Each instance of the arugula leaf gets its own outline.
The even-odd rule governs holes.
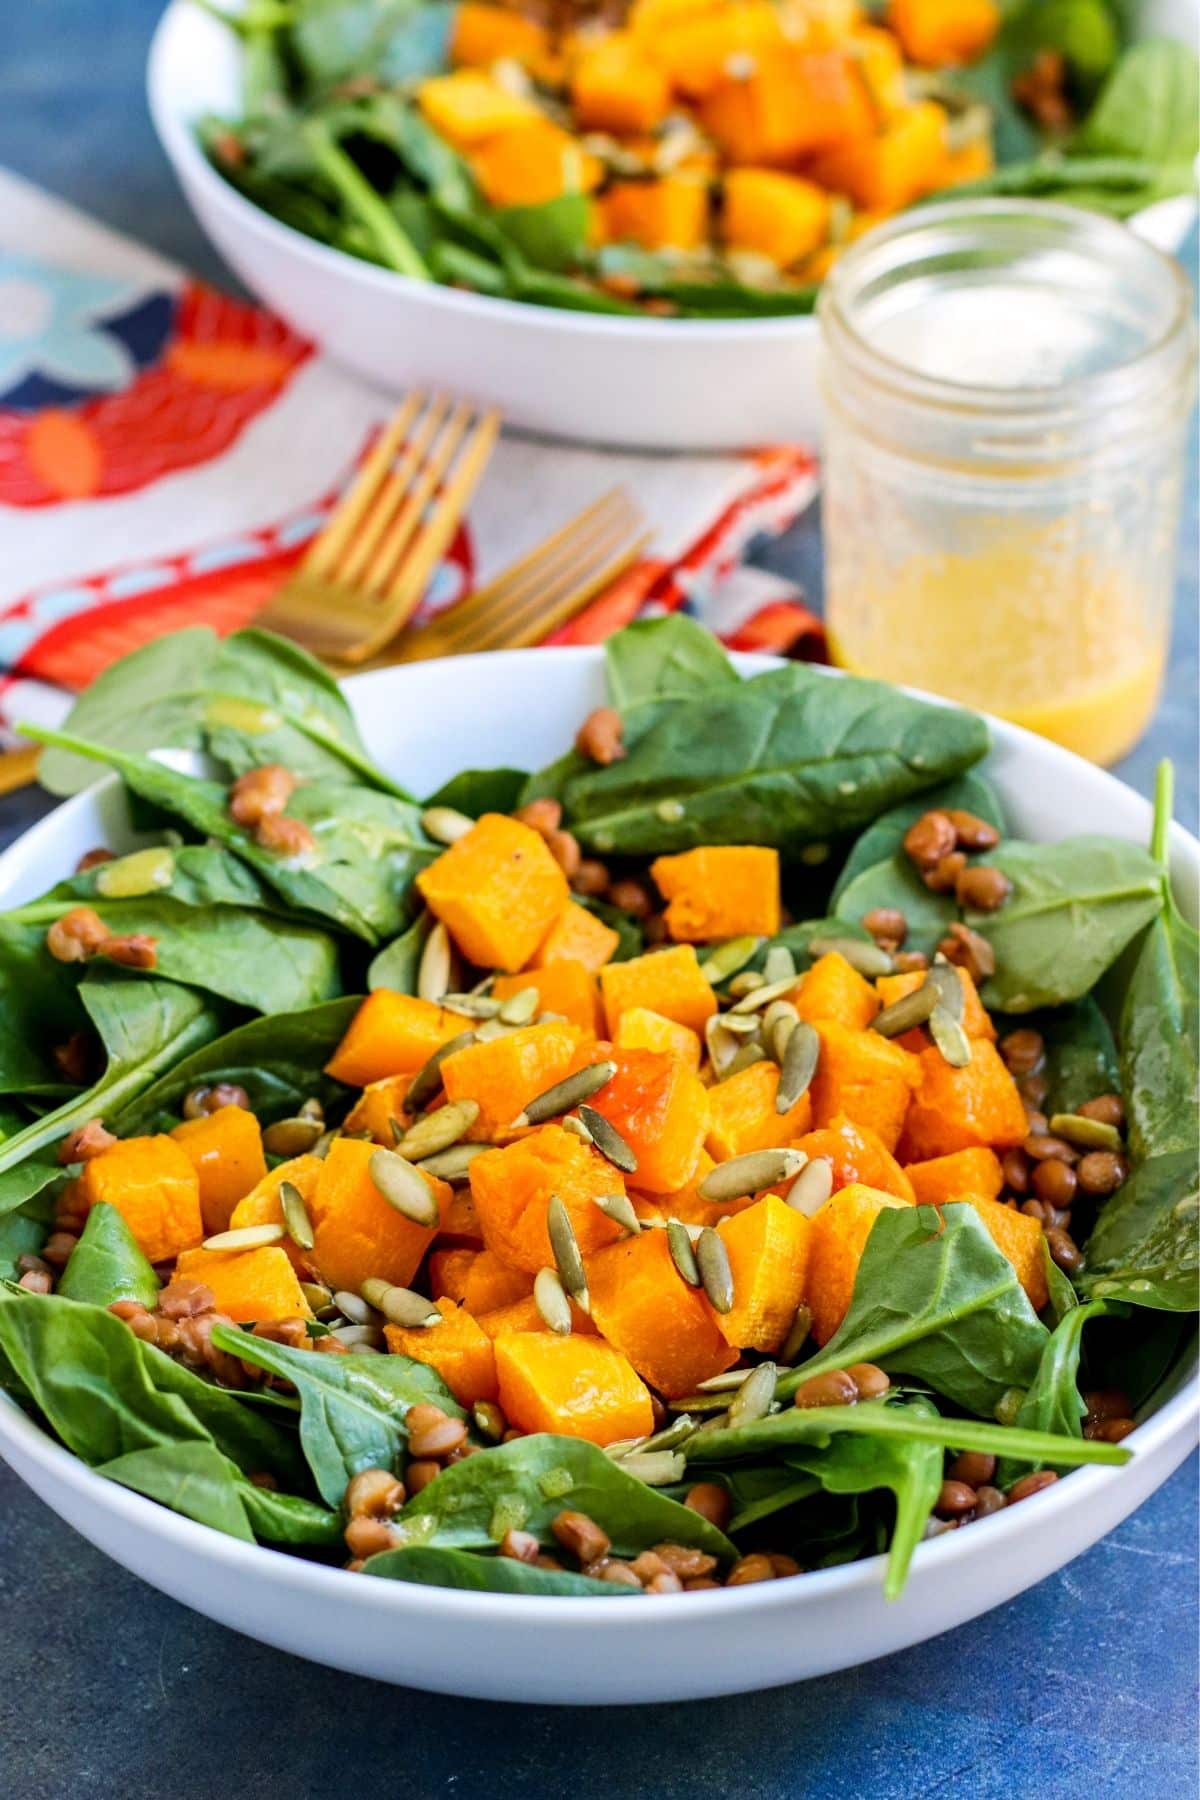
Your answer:
[[[140,1249],[121,1213],[111,1205],[100,1203],[90,1208],[82,1233],[69,1258],[56,1288],[57,1297],[107,1308],[117,1300],[132,1299],[151,1309],[156,1305],[160,1285],[153,1268]]]
[[[989,781],[978,770],[969,770],[964,774],[886,810],[863,830],[852,846],[831,893],[830,904],[840,916],[857,916],[850,912],[843,913],[838,903],[842,895],[857,877],[881,864],[889,863],[901,853],[903,839],[910,826],[927,811],[955,809],[968,811],[990,823],[1004,835],[1006,824],[999,797]],[[909,859],[903,856],[903,864],[911,875],[913,869]]]
[[[377,1554],[366,1561],[363,1573],[411,1583],[486,1592],[607,1598],[617,1596],[635,1597],[639,1590],[564,1570],[549,1570],[528,1565],[507,1557],[472,1554],[460,1550],[416,1545]]]

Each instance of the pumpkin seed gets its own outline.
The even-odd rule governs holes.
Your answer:
[[[672,1413],[696,1415],[725,1413],[729,1404],[727,1392],[715,1393],[703,1393],[698,1391],[693,1394],[668,1401],[668,1408]],[[746,1369],[742,1369],[736,1372],[738,1385],[745,1379]]]
[[[582,1116],[569,1115],[562,1118],[562,1126],[564,1130],[575,1136],[589,1146],[593,1144],[592,1135]]]
[[[739,1015],[761,1011],[770,1001],[781,998],[794,988],[796,979],[794,973],[770,982],[765,982],[735,1002],[731,1010],[732,1014]]]
[[[300,1249],[307,1251],[312,1250],[314,1243],[313,1227],[302,1196],[294,1184],[285,1180],[280,1183],[278,1191],[287,1234]]]
[[[244,1227],[218,1233],[204,1239],[201,1247],[210,1251],[240,1251],[267,1247],[281,1243],[287,1234],[282,1224],[272,1223]]]
[[[452,1038],[435,1050],[414,1077],[406,1093],[406,1107],[412,1113],[422,1112],[441,1087],[440,1066],[447,1057],[477,1041],[477,1033],[468,1029]]]
[[[639,1235],[642,1230],[642,1225],[628,1196],[623,1193],[615,1193],[610,1195],[593,1196],[593,1201],[600,1211],[624,1229],[628,1235]]]
[[[807,1158],[802,1151],[783,1148],[772,1148],[748,1153],[719,1164],[704,1177],[697,1190],[701,1198],[709,1201],[722,1202],[745,1197],[794,1178],[806,1164]]]
[[[422,1158],[417,1165],[423,1172],[452,1184],[467,1181],[471,1162],[491,1146],[481,1143],[459,1143],[439,1153]]]
[[[766,1060],[766,1053],[758,1042],[747,1041],[742,1043],[721,1075],[721,1081],[725,1080],[758,1062]]]
[[[801,1019],[791,1031],[787,1039],[780,1066],[780,1076],[775,1099],[776,1112],[781,1115],[787,1113],[807,1091],[816,1071],[820,1054],[820,1039],[813,1025]]]
[[[764,1041],[773,1039],[777,1025],[785,1023],[792,1027],[799,1019],[800,1015],[795,1005],[786,999],[777,999],[769,1003],[762,1016],[761,1027]]]
[[[540,1124],[574,1109],[608,1083],[616,1072],[616,1062],[606,1060],[590,1065],[567,1077],[531,1100],[512,1122],[509,1129],[516,1130],[528,1125]]]
[[[425,809],[420,816],[420,823],[427,836],[448,847],[467,834],[474,826],[476,821],[456,809],[446,806],[434,806]]]
[[[777,1368],[774,1362],[768,1360],[757,1366],[745,1379],[734,1395],[729,1407],[726,1424],[731,1428],[749,1424],[768,1415],[774,1400],[777,1377]]]
[[[924,1024],[942,999],[938,985],[927,975],[920,986],[882,1009],[872,1021],[871,1029],[885,1038],[895,1038],[910,1029]]]
[[[964,1013],[965,999],[963,984],[956,968],[939,954],[926,974],[926,982],[934,987],[939,1002],[954,1019],[961,1022]]]
[[[691,1239],[683,1223],[675,1219],[669,1219],[666,1226],[668,1247],[677,1272],[688,1285],[697,1288],[701,1286],[701,1277]]]
[[[421,1118],[400,1137],[395,1146],[397,1153],[408,1161],[415,1163],[456,1145],[479,1117],[480,1105],[474,1100],[467,1099],[446,1104]]]
[[[572,1328],[572,1318],[569,1300],[556,1270],[547,1267],[539,1270],[534,1281],[533,1297],[538,1311],[547,1328],[555,1334],[563,1336],[570,1335]]]
[[[654,1487],[669,1486],[683,1479],[686,1471],[686,1461],[684,1455],[677,1451],[633,1452],[622,1459],[620,1465],[623,1471],[634,1476],[646,1485]]]
[[[760,1028],[760,1020],[757,1014],[739,1014],[732,1010],[719,1015],[721,1029],[740,1038],[746,1038],[754,1035]]]
[[[724,1315],[732,1309],[734,1302],[734,1291],[732,1271],[726,1246],[718,1231],[711,1227],[704,1227],[695,1247],[695,1259],[705,1294],[716,1311]]]
[[[101,897],[121,899],[138,898],[170,886],[174,872],[174,857],[171,850],[161,845],[132,853],[104,864],[95,873],[95,890]]]
[[[623,1440],[606,1446],[606,1453],[614,1460],[622,1461],[631,1454],[645,1454],[674,1449],[682,1445],[695,1429],[697,1420],[683,1412],[661,1430],[641,1438]]]
[[[498,1015],[480,1023],[477,1033],[477,1040],[481,1042],[489,1042],[510,1034],[520,1028],[516,1025],[505,1023]]]
[[[756,988],[764,984],[764,978],[761,972],[747,969],[741,971],[732,978],[727,985],[727,992],[732,997],[741,997],[751,992]]]
[[[725,941],[717,946],[700,965],[700,973],[711,986],[718,985],[743,968],[761,946],[763,938],[755,936],[739,936]]]
[[[623,1172],[629,1174],[636,1172],[639,1163],[635,1153],[622,1135],[605,1116],[585,1104],[579,1106],[579,1117],[585,1126],[596,1149],[612,1164]]]
[[[306,1117],[292,1117],[277,1121],[263,1129],[262,1138],[263,1148],[271,1154],[289,1159],[310,1152],[324,1133],[323,1122]]]
[[[320,1282],[300,1281],[300,1287],[306,1301],[314,1315],[318,1320],[336,1317],[339,1311],[332,1292]]]
[[[953,1068],[967,1067],[971,1060],[971,1049],[970,1042],[960,1021],[939,1002],[930,1014],[928,1025],[933,1040],[945,1061]]]
[[[785,1197],[789,1206],[811,1218],[831,1198],[833,1183],[833,1160],[827,1156],[819,1156],[810,1160],[791,1185]]]
[[[425,1329],[442,1322],[442,1315],[429,1299],[405,1287],[393,1285],[378,1277],[371,1277],[362,1283],[362,1297],[390,1322],[405,1329]]]
[[[501,1003],[487,995],[477,994],[446,993],[441,996],[439,1004],[446,1010],[461,1016],[476,1018],[483,1020],[495,1017],[500,1011]]]
[[[739,1048],[738,1039],[724,1028],[725,1014],[714,1013],[705,1021],[704,1032],[706,1048],[716,1073],[720,1076]]]
[[[549,1200],[547,1212],[547,1229],[557,1271],[563,1287],[585,1313],[589,1310],[587,1281],[582,1257],[570,1215],[560,1196],[554,1193]]]
[[[378,1326],[356,1325],[334,1327],[329,1335],[345,1346],[349,1350],[356,1352],[367,1350],[381,1350],[386,1342],[382,1331]]]
[[[1050,1133],[1079,1148],[1087,1150],[1097,1149],[1120,1153],[1123,1147],[1119,1131],[1112,1124],[1073,1113],[1059,1113],[1052,1116],[1049,1123]]]
[[[763,975],[767,984],[773,984],[784,979],[794,984],[797,974],[795,961],[791,951],[786,945],[778,944],[770,947],[767,951],[763,967]]]
[[[521,989],[500,1004],[498,1016],[503,1024],[519,1026],[527,1025],[532,1021],[540,1003],[540,993],[536,986],[531,985]]]
[[[472,1408],[473,1421],[481,1434],[494,1442],[499,1442],[507,1428],[507,1421],[501,1409],[494,1401],[481,1400],[476,1402]]]
[[[368,1173],[371,1181],[383,1199],[400,1214],[419,1226],[429,1229],[437,1226],[439,1217],[437,1201],[422,1173],[396,1151],[381,1148],[374,1151],[368,1162]]]
[[[377,1313],[360,1295],[348,1290],[337,1290],[333,1296],[333,1302],[342,1316],[352,1323],[365,1325],[379,1320]]]
[[[419,961],[417,979],[417,996],[423,1000],[437,1002],[451,987],[452,947],[445,925],[439,921],[434,926],[425,942]]]
[[[297,1117],[318,1121],[323,1125],[325,1116],[323,1106],[320,1100],[315,1097],[311,1097],[303,1101],[298,1111]]]
[[[798,1307],[792,1324],[781,1349],[780,1354],[785,1364],[791,1364],[799,1354],[811,1331],[812,1319],[811,1309],[807,1303],[801,1303]]]
[[[894,963],[892,957],[875,944],[847,938],[830,937],[811,939],[809,946],[810,956],[814,959],[829,953],[838,953],[860,973],[871,978],[894,973]]]

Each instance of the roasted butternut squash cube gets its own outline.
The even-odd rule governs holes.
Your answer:
[[[893,1195],[908,1202],[914,1201],[915,1195],[910,1178],[876,1134],[869,1127],[857,1125],[844,1115],[836,1115],[827,1126],[807,1133],[798,1139],[796,1147],[803,1150],[810,1158],[829,1157],[833,1166],[833,1187],[835,1192],[850,1185],[862,1184]]]
[[[884,121],[903,109],[908,99],[903,56],[898,40],[891,31],[874,25],[859,23],[850,35],[849,46],[857,60],[859,69],[879,118]]]
[[[536,987],[539,997],[539,1011],[559,1014],[588,1037],[596,1037],[602,1025],[598,985],[594,974],[579,960],[555,960],[545,967],[536,967],[511,975],[497,976],[491,991],[495,999],[503,1001],[529,986]]]
[[[567,901],[531,960],[531,968],[545,968],[564,961],[578,961],[594,974],[611,961],[620,941],[618,933],[601,919],[574,901]]]
[[[562,1337],[544,1331],[502,1336],[494,1346],[500,1405],[512,1426],[529,1433],[542,1432],[583,1439],[602,1446],[630,1437],[645,1436],[653,1430],[653,1410],[650,1395],[625,1358],[598,1338]]]
[[[615,1038],[622,1015],[633,1007],[648,1008],[702,1035],[707,1019],[718,1009],[713,989],[701,972],[696,952],[692,945],[679,945],[619,963],[609,963],[600,972],[600,982],[609,1035]]]
[[[449,48],[450,62],[457,67],[489,68],[498,61],[516,61],[527,68],[539,65],[549,46],[544,27],[507,6],[479,3],[475,0],[461,0],[455,8]]]
[[[390,1206],[372,1181],[368,1167],[377,1147],[367,1141],[338,1137],[331,1146],[312,1192],[310,1210],[314,1228],[313,1264],[330,1287],[357,1292],[367,1277],[381,1277],[394,1285],[409,1286],[434,1237],[434,1231],[418,1225]],[[451,1199],[447,1184],[428,1176],[424,1177],[443,1216]]]
[[[460,1186],[453,1189],[450,1202],[442,1215],[438,1234],[440,1243],[477,1249],[482,1248],[482,1237],[473,1198],[468,1186]]]
[[[570,90],[575,119],[583,130],[620,134],[650,131],[662,121],[670,107],[671,91],[669,79],[627,31],[612,31],[587,44],[577,59],[571,75]]]
[[[746,935],[772,937],[780,928],[779,852],[766,847],[732,846],[705,846],[675,855],[658,857],[651,866],[651,874],[668,905],[664,916],[668,932],[675,941],[698,943]]]
[[[438,1048],[468,1027],[470,1022],[424,999],[379,988],[368,995],[358,1009],[325,1072],[351,1086],[364,1087],[396,1075],[414,1075]]]
[[[614,243],[634,243],[648,249],[698,249],[708,241],[709,194],[706,181],[689,173],[680,173],[649,180],[621,180],[614,182],[600,198],[605,240]]]
[[[488,139],[469,159],[470,167],[488,203],[500,208],[541,204],[568,194],[592,192],[603,176],[603,164],[563,128],[548,119],[536,118]]]
[[[700,105],[700,122],[732,165],[788,166],[817,151],[870,138],[876,128],[874,109],[853,55],[843,49],[803,50],[787,46],[762,56],[744,76],[726,74]]]
[[[254,1115],[245,1108],[230,1105],[196,1119],[184,1121],[169,1133],[184,1151],[196,1172],[204,1231],[210,1235],[226,1230],[235,1204],[250,1192],[267,1172],[260,1127]]]
[[[992,144],[987,138],[981,136],[966,143],[956,149],[948,147],[943,162],[937,190],[976,181],[992,173],[995,167],[995,157]]]
[[[240,1229],[256,1225],[285,1223],[279,1189],[285,1180],[294,1186],[310,1215],[312,1198],[322,1167],[322,1159],[311,1153],[284,1161],[267,1173],[253,1189],[236,1204],[228,1222],[229,1229]],[[302,1278],[306,1278],[310,1267],[307,1254],[289,1238],[280,1246]]]
[[[828,952],[817,959],[802,977],[792,999],[802,1018],[812,1023],[832,1021],[852,1030],[866,1030],[880,1009],[881,1001],[869,982],[838,952]]]
[[[529,1295],[502,1307],[478,1315],[478,1322],[482,1330],[492,1339],[510,1335],[545,1331],[546,1325],[533,1297]],[[571,1300],[572,1333],[581,1336],[597,1336],[596,1328],[590,1317]]]
[[[199,1248],[181,1252],[176,1264],[175,1277],[200,1281],[213,1293],[216,1309],[240,1324],[299,1318],[310,1319],[313,1315],[300,1287],[296,1272],[281,1246],[271,1246],[245,1251],[211,1251]]]
[[[665,1223],[670,1218],[676,1218],[685,1224],[716,1225],[721,1219],[754,1203],[754,1195],[723,1204],[708,1201],[699,1196],[699,1185],[716,1164],[707,1150],[702,1149],[692,1176],[682,1188],[664,1194],[651,1196],[629,1189],[629,1195],[639,1219],[643,1221]]]
[[[811,1090],[814,1123],[819,1129],[841,1114],[875,1132],[889,1152],[895,1150],[920,1074],[916,1058],[872,1031],[852,1030],[831,1020],[815,1024],[822,1046]]]
[[[890,0],[886,20],[899,41],[907,60],[925,67],[934,68],[967,64],[982,56],[993,42],[1002,21],[1002,9],[992,0]]]
[[[695,1031],[645,1007],[633,1007],[623,1013],[618,1021],[614,1041],[616,1048],[625,1050],[648,1049],[669,1056],[694,1072],[698,1072],[702,1054],[701,1040]]]
[[[831,202],[822,188],[801,177],[769,169],[740,168],[731,170],[723,186],[722,237],[728,248],[763,255],[781,269],[789,268],[825,243],[829,231]]]
[[[443,1323],[419,1329],[410,1329],[387,1324],[384,1329],[389,1350],[435,1369],[460,1405],[468,1408],[480,1401],[495,1400],[497,1392],[495,1358],[492,1341],[466,1309],[441,1295],[435,1302]]]
[[[1042,1228],[1038,1221],[987,1196],[965,1194],[959,1197],[976,1210],[997,1247],[1011,1264],[1035,1312],[1040,1312],[1048,1303],[1048,1287],[1045,1270]]]
[[[860,1184],[852,1184],[834,1195],[813,1217],[805,1295],[813,1315],[812,1334],[818,1345],[824,1345],[835,1334],[849,1307],[860,1261],[873,1225],[882,1211],[907,1204],[899,1198]]]
[[[491,1250],[485,1248],[476,1253],[466,1276],[462,1300],[468,1311],[476,1316],[515,1304],[532,1294],[533,1273],[507,1264]]]
[[[1029,1131],[1023,1103],[1012,1077],[994,1046],[984,1038],[971,1041],[971,1061],[963,1068],[953,1068],[933,1046],[916,1057],[919,1084],[906,1118],[900,1148],[902,1162],[920,1162],[978,1146],[991,1146],[997,1149],[1016,1147]]]
[[[117,1142],[84,1164],[78,1180],[79,1193],[89,1208],[98,1202],[108,1203],[120,1212],[146,1258],[152,1263],[162,1262],[198,1245],[204,1234],[197,1173],[182,1147],[169,1135],[132,1137]]]
[[[991,1148],[973,1147],[922,1162],[909,1164],[904,1171],[917,1202],[941,1205],[969,1196],[980,1196],[995,1199],[1003,1189],[1004,1177],[1000,1159]]]
[[[550,1021],[520,1029],[505,1036],[473,1044],[448,1056],[441,1066],[444,1089],[449,1101],[474,1099],[482,1109],[468,1136],[477,1141],[491,1141],[506,1134],[527,1103],[562,1079],[570,1069],[579,1049],[580,1035],[576,1027],[563,1022]]]
[[[617,1073],[588,1103],[618,1129],[637,1159],[636,1186],[651,1194],[668,1193],[684,1186],[694,1175],[704,1141],[708,1114],[708,1096],[698,1077],[672,1058],[650,1051],[614,1051]]]
[[[429,1257],[429,1288],[432,1293],[447,1298],[457,1304],[463,1301],[467,1277],[471,1266],[480,1252],[468,1247],[455,1247],[431,1251]]]
[[[848,197],[857,207],[890,214],[938,187],[947,149],[947,114],[935,101],[920,101],[895,115],[878,135],[863,137],[822,151],[811,163],[809,173],[825,188]]]
[[[648,56],[662,69],[675,89],[692,99],[701,99],[721,83],[729,65],[738,59],[755,60],[782,47],[785,41],[780,12],[769,0],[726,0],[726,4],[691,10],[661,21],[653,31],[645,23],[634,33]]]
[[[993,1022],[983,1006],[969,971],[959,968],[957,972],[963,991],[963,1028],[969,1038],[984,1038],[994,1042],[997,1035]],[[889,1006],[924,984],[925,974],[921,970],[878,978],[875,984],[881,1006]],[[917,1030],[895,1040],[916,1051],[927,1048],[930,1040],[923,1031]]]
[[[531,1274],[555,1263],[547,1229],[547,1215],[550,1199],[557,1194],[566,1208],[583,1254],[619,1238],[621,1228],[595,1205],[596,1198],[624,1190],[621,1174],[587,1144],[555,1123],[538,1128],[501,1148],[484,1152],[471,1163],[470,1184],[485,1244],[504,1264]]]
[[[716,1228],[724,1242],[731,1267],[734,1303],[728,1314],[715,1313],[717,1326],[728,1342],[738,1348],[774,1352],[786,1338],[805,1293],[812,1222],[773,1193],[768,1195],[722,1222]]]
[[[404,1074],[385,1078],[367,1085],[346,1117],[343,1127],[348,1134],[367,1131],[376,1143],[390,1147],[395,1141],[392,1129],[393,1122],[398,1125],[408,1124],[405,1103],[412,1076]],[[466,1027],[470,1022],[462,1019],[461,1024]]]
[[[531,101],[510,91],[488,73],[476,69],[464,68],[448,74],[434,76],[422,81],[417,91],[418,104],[425,117],[437,132],[457,148],[468,151],[489,138],[539,116],[538,110]]]
[[[709,1125],[704,1147],[718,1163],[752,1151],[783,1146],[802,1136],[811,1126],[811,1101],[807,1092],[784,1114],[777,1113],[775,1101],[781,1072],[773,1062],[764,1060],[746,1067],[708,1090]]]
[[[541,836],[520,821],[500,814],[484,814],[473,827],[417,876],[417,885],[429,909],[442,921],[467,959],[479,966],[513,972],[528,963],[568,900],[568,881]]]
[[[652,1228],[600,1251],[586,1260],[592,1319],[605,1340],[623,1353],[641,1376],[668,1399],[691,1392],[699,1382],[725,1370],[737,1360],[737,1352],[722,1335],[713,1312],[701,1291],[686,1284],[674,1266],[664,1231]]]

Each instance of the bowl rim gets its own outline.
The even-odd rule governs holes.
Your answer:
[[[314,1562],[284,1550],[232,1538],[99,1475],[29,1418],[9,1395],[0,1393],[0,1450],[5,1441],[90,1504],[190,1555],[209,1556],[233,1574],[243,1573],[320,1597],[346,1599],[352,1591],[368,1609],[389,1616],[431,1612],[449,1624],[459,1621],[572,1629],[586,1621],[592,1631],[619,1629],[623,1608],[597,1610],[589,1597],[512,1595],[460,1590],[378,1579],[347,1591],[345,1569]],[[1195,1368],[1172,1395],[1125,1440],[1136,1457],[1121,1466],[1084,1465],[1022,1504],[1015,1523],[1011,1507],[976,1522],[970,1533],[948,1531],[918,1544],[909,1580],[944,1578],[979,1546],[1003,1553],[1004,1546],[1019,1541],[1029,1522],[1044,1529],[1067,1510],[1090,1504],[1145,1460],[1193,1437],[1200,1410],[1200,1369]],[[882,1554],[821,1570],[807,1571],[802,1582],[748,1584],[732,1596],[724,1589],[692,1595],[687,1617],[703,1624],[789,1606],[799,1607],[873,1589],[880,1601],[886,1556]],[[1021,727],[985,714],[995,749],[1032,747],[1051,773],[1083,765],[1102,782],[1133,796],[1149,824],[1151,804],[1109,773]],[[599,665],[603,646],[564,646],[485,653],[454,659],[458,667],[482,662],[498,672],[509,659],[551,656],[564,663]],[[113,773],[64,803],[0,854],[0,876],[12,852],[34,832],[53,836],[53,824],[119,780]],[[1175,823],[1171,826],[1172,868],[1182,863],[1193,881],[1200,879],[1200,842]],[[397,665],[348,678],[349,698],[368,685],[387,685],[401,671],[430,665]],[[778,665],[781,658],[743,653],[733,658],[738,667],[755,673]],[[634,1608],[630,1617],[648,1629],[652,1622]],[[905,689],[923,699],[953,705],[941,697]],[[836,680],[842,671],[820,671]]]

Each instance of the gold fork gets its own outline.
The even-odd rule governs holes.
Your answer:
[[[296,571],[253,622],[293,639],[319,657],[356,665],[378,654],[408,622],[450,542],[494,447],[500,424],[497,412],[478,413],[468,403],[415,393],[406,399],[364,462],[356,481],[307,551]]]

